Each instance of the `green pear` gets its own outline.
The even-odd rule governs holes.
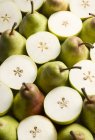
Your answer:
[[[59,56],[59,60],[61,60],[63,62],[69,67],[73,66],[73,65],[81,60],[88,59],[89,57],[89,52],[88,48],[84,45],[86,43],[83,43],[83,42],[80,38],[76,36],[73,36],[68,38],[63,42],[61,50],[61,52]]]
[[[0,117],[0,140],[17,140],[17,128],[19,123],[12,117],[10,116],[2,116],[4,117]]]
[[[69,125],[64,128],[61,129],[58,133],[58,140],[94,140],[94,139],[91,133],[88,129],[81,125],[76,123]]]
[[[34,12],[33,3],[32,1],[32,12],[27,14],[28,15],[24,16],[20,24],[19,28],[19,32],[24,36],[27,38],[31,35],[39,31],[43,31],[47,30],[47,18],[43,15],[42,14],[35,11]]]
[[[15,30],[14,29],[16,25],[16,24],[15,22],[11,30],[10,29],[5,31],[6,32],[3,32],[0,38],[0,61],[2,62],[7,58],[12,55],[17,54],[25,54],[26,52],[26,39],[19,33]]]
[[[58,11],[66,11],[68,8],[69,4],[68,0],[46,0],[42,7],[42,13],[48,17],[52,14]]]
[[[84,42],[95,43],[95,17],[90,17],[92,18],[89,18],[83,22],[83,27],[81,31],[79,37],[80,35],[80,37]]]
[[[54,88],[55,88],[59,86],[63,86],[68,84],[68,79],[69,71],[68,73],[69,68],[67,68],[67,67],[63,62],[59,61],[55,61],[51,62],[48,62],[39,67],[37,76],[36,80],[38,87],[40,87],[42,90],[43,91],[47,94],[48,92]],[[77,68],[81,69],[79,67],[75,67]]]
[[[86,93],[86,89],[84,88],[82,89],[83,93],[87,96],[84,96],[87,98],[84,99],[83,108],[81,116],[82,123],[94,134],[95,134],[95,95],[89,95],[89,97]]]
[[[15,117],[19,120],[21,120],[31,115],[33,115],[40,114],[42,111],[43,107],[44,95],[42,93],[35,84],[29,83],[23,83],[22,87],[21,88],[19,93],[15,96],[13,104],[13,113]]]

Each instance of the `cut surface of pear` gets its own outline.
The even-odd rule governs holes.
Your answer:
[[[77,90],[83,95],[82,91],[81,90],[82,87],[84,87],[87,93],[87,95],[95,95],[95,63],[90,60],[84,60],[80,61],[73,66],[79,66],[82,68],[80,69],[74,69],[70,70],[69,77],[70,82],[72,86],[73,87]]]
[[[31,0],[13,0],[17,5],[22,12],[31,12]],[[38,10],[42,5],[44,1],[45,0],[32,0],[34,4],[34,10]]]
[[[46,96],[44,100],[44,108],[45,112],[49,118],[53,120],[55,122],[59,124],[65,124],[63,125],[69,124],[75,121],[78,117],[79,116],[82,109],[82,99],[78,92],[75,90],[69,87],[62,86],[60,87],[55,88],[49,92]]]
[[[93,136],[89,130],[85,127],[77,123],[73,123],[73,124],[67,126],[63,128],[61,128],[61,129],[58,133],[58,140],[94,140]],[[70,133],[73,132],[74,136],[74,139],[73,137]]]
[[[35,140],[33,139],[38,140],[57,140],[57,133],[55,128],[51,121],[47,118],[43,116],[39,115],[36,115],[28,117],[27,118],[21,121],[19,125],[17,130],[18,140],[27,140],[25,139],[30,140]]]
[[[7,116],[0,117],[0,140],[17,140],[17,129],[19,122],[18,124],[17,119],[16,121],[13,117],[6,115]]]
[[[0,116],[1,116],[7,113],[11,106],[13,102],[13,94],[11,90],[11,89],[1,82],[0,83]]]
[[[0,31],[1,33],[8,29],[11,29],[15,21],[17,23],[16,28],[15,26],[15,30],[19,25],[22,19],[22,15],[21,12],[15,4],[14,2],[10,1],[4,1],[0,2]]]
[[[59,41],[57,37],[51,33],[44,31],[43,32],[39,32],[32,35],[27,39],[26,44],[26,49],[28,54],[33,60],[35,62],[39,64],[41,64],[47,62],[56,58],[57,58],[58,54],[59,55],[61,48],[60,42]]]
[[[90,51],[90,57],[93,62],[95,62],[95,43],[93,44],[94,48],[91,48]]]
[[[89,18],[90,17],[89,13],[95,13],[95,1],[93,0],[70,0],[69,7],[70,5],[70,11],[71,11],[75,14],[82,19]]]
[[[23,82],[34,82],[36,78],[37,72],[37,67],[36,65],[31,58],[25,55],[13,55],[9,57],[2,63],[2,64],[0,68],[0,80],[4,83],[9,87],[14,89],[18,89],[19,90]]]
[[[49,17],[48,24],[49,31],[50,31],[55,34],[60,38],[58,39],[62,39],[62,40],[70,36],[76,35],[81,31],[82,27],[82,23],[81,19],[71,12],[69,11],[61,11],[57,12],[53,14]]]

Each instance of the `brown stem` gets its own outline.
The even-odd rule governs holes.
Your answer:
[[[8,34],[11,35],[13,34],[13,31],[15,27],[17,24],[15,21],[12,27],[11,32]]]
[[[31,14],[35,13],[34,12],[34,2],[31,0]]]
[[[78,46],[84,45],[88,48],[94,48],[94,46],[92,44],[87,42],[82,42],[84,43],[80,43]]]
[[[77,140],[77,139],[73,131],[70,131],[70,134],[73,138],[73,140]]]
[[[93,16],[94,18],[95,16],[95,14],[89,13],[89,15]]]
[[[85,88],[81,88],[82,91],[85,97],[89,103],[92,103],[87,94],[85,90]]]
[[[81,67],[79,66],[76,66],[68,68],[60,69],[60,72],[62,72],[66,70],[77,69],[81,69]]]
[[[30,89],[27,85],[26,83],[21,84],[24,85],[26,90],[28,90],[29,92]]]

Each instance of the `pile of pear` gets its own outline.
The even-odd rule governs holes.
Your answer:
[[[89,12],[87,17],[81,18],[75,15],[81,21],[81,25],[80,30],[71,36],[61,36],[56,33],[59,27],[55,27],[56,31],[54,32],[50,29],[49,22],[50,18],[55,16],[61,12],[66,12],[67,16],[69,11],[74,14],[70,9],[70,2],[67,0],[43,0],[42,4],[35,11],[33,0],[31,3],[31,12],[23,11],[18,8],[20,10],[22,17],[18,25],[17,21],[12,24],[11,29],[7,27],[7,30],[1,31],[0,40],[0,105],[0,140],[37,140],[94,140],[95,130],[95,46],[95,17],[94,13]],[[70,89],[70,91],[74,90],[79,96],[81,100],[81,107],[77,109],[80,110],[73,120],[69,120],[66,124],[65,122],[59,123],[59,121],[55,121],[47,112],[46,114],[45,102],[48,95],[52,92],[57,92],[59,87]],[[65,104],[63,96],[62,102],[58,102],[62,111],[64,112],[64,108],[69,108],[69,105]],[[44,128],[44,132],[41,130],[37,130],[37,126],[33,125],[32,119],[34,119],[34,123],[39,126],[38,122],[42,123],[42,127]],[[43,60],[45,59],[45,55],[48,55],[47,60],[36,63],[34,56],[40,59],[40,56]],[[50,113],[53,114],[51,108],[54,107],[55,102],[55,98],[48,98],[52,103],[50,109]],[[38,50],[32,49],[33,52],[31,53],[31,48],[35,46],[36,43],[39,43]],[[24,65],[24,59],[28,61],[29,65]],[[44,117],[46,122],[50,121],[49,122],[46,127],[44,122]],[[57,52],[51,49],[53,44]],[[31,74],[26,70],[31,68],[31,73]],[[68,97],[73,105],[72,98]],[[49,58],[52,53],[55,56]],[[28,126],[28,125],[31,125],[31,132]],[[14,86],[16,85],[20,82],[20,86]],[[43,45],[43,40],[47,41]],[[61,93],[61,90],[58,90],[59,94]],[[79,78],[84,75],[83,79]],[[39,34],[43,33],[43,37]],[[38,121],[36,121],[36,117],[38,117]],[[16,73],[13,76],[12,72]],[[56,112],[55,111],[56,115],[60,112]],[[14,2],[14,0],[7,0]],[[39,33],[38,39],[36,37]],[[79,84],[77,87],[75,83]],[[3,1],[0,1],[1,5]],[[72,115],[72,110],[70,110],[70,111]],[[49,34],[46,36],[47,33],[51,33]],[[57,41],[58,45],[55,44]],[[49,44],[52,45],[48,47]],[[68,113],[66,114],[68,118]],[[43,133],[40,135],[41,131]],[[35,54],[32,56],[32,53]],[[22,61],[20,58],[21,55]],[[17,71],[14,69],[17,68]],[[34,70],[36,72],[32,72]],[[51,127],[48,125],[52,125]],[[21,69],[20,71],[19,66]],[[6,7],[7,10],[7,4]],[[76,26],[76,20],[75,23]],[[55,38],[55,40],[52,39]]]

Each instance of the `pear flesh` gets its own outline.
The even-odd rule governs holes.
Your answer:
[[[36,115],[37,113],[37,115],[42,113],[43,107],[44,96],[35,84],[28,83],[24,83],[26,84],[23,84],[19,92],[19,94],[18,92],[14,99],[13,106],[13,113],[15,117],[19,120],[22,120],[27,117],[32,115]]]
[[[57,140],[57,132],[52,122],[47,118],[43,116],[39,115],[36,115],[28,117],[21,121],[19,125],[17,130],[18,140],[35,140],[33,139],[38,140]]]

